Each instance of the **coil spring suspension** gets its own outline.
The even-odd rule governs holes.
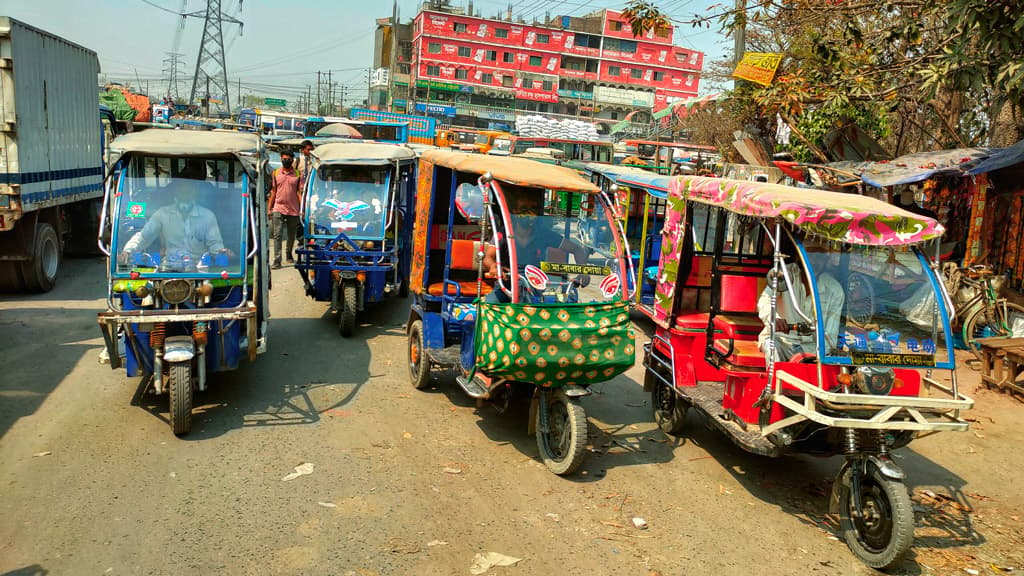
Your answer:
[[[155,351],[163,348],[166,335],[166,323],[156,323],[150,333],[150,345]]]
[[[857,431],[853,429],[845,429],[845,454],[850,455],[857,453],[859,449],[858,442]]]
[[[207,344],[207,326],[205,321],[195,321],[193,325],[193,339],[196,344],[201,346]]]

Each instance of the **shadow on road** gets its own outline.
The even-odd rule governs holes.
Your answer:
[[[0,574],[0,576],[46,576],[50,572],[41,566],[37,565],[32,565],[21,568]]]
[[[837,519],[828,513],[828,500],[833,480],[843,463],[842,457],[820,458],[804,455],[788,455],[777,458],[759,456],[742,450],[716,430],[709,428],[703,417],[691,411],[683,436],[704,450],[735,478],[747,493],[766,503],[773,505],[807,525],[816,528],[823,537],[841,537]],[[938,512],[920,504],[920,493],[915,499],[915,542],[912,551],[901,570],[900,574],[921,574],[924,568],[915,560],[922,550],[981,545],[987,539],[973,527],[969,514],[970,506],[963,492],[965,480],[908,448],[896,451],[896,460],[907,474],[907,486],[913,496],[915,485],[943,486],[935,491],[951,495],[947,503],[940,495]],[[727,487],[719,487],[720,492],[727,493]]]
[[[42,294],[0,294],[0,364],[5,368],[0,383],[0,438],[21,418],[34,414],[48,397],[61,383],[89,351],[97,348],[95,343],[84,343],[101,337],[96,321],[96,313],[100,311],[94,300],[103,297],[105,279],[98,258],[65,260],[57,285],[51,292]]]
[[[338,332],[336,315],[326,312],[319,318],[273,318],[269,324],[267,352],[259,356],[254,364],[242,363],[236,371],[207,374],[207,391],[196,393],[192,429],[183,439],[194,441],[217,437],[233,430],[246,428],[313,424],[320,421],[322,414],[343,410],[357,400],[364,388],[383,375],[383,370],[374,369],[368,340],[385,335],[404,334],[399,318],[404,319],[404,300],[395,300],[367,310],[357,317],[357,329],[351,338],[342,338]],[[142,393],[147,384],[140,382],[132,403],[150,412],[155,417],[167,422],[168,397]]]

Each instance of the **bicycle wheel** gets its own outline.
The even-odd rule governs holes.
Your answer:
[[[966,345],[980,362],[983,358],[977,339],[989,337],[1024,337],[1024,307],[1000,298],[994,304],[976,309],[968,315],[963,325],[963,339]]]

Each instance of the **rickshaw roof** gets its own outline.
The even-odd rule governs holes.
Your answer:
[[[121,154],[136,153],[176,156],[211,156],[231,154],[254,154],[262,147],[262,140],[258,134],[239,132],[224,132],[181,130],[145,130],[119,136],[111,144],[111,150]]]
[[[781,218],[808,233],[833,241],[859,245],[888,246],[916,244],[940,237],[945,231],[942,225],[932,219],[903,209],[870,197],[836,192],[795,188],[784,185],[693,176],[676,176],[669,186],[671,198],[682,198],[725,209],[740,215],[761,218]]]
[[[669,183],[674,179],[670,176],[662,175],[639,168],[628,166],[605,165],[597,164],[587,164],[587,170],[602,174],[621,186],[645,189],[651,196],[663,199],[667,197]]]
[[[334,142],[316,147],[313,154],[323,163],[336,164],[389,164],[396,161],[413,160],[417,157],[415,151],[408,147],[394,144],[357,142],[349,143]]]
[[[582,177],[575,171],[568,168],[517,157],[473,154],[441,150],[428,150],[422,154],[423,160],[455,170],[480,174],[490,172],[495,179],[517,185],[548,188],[549,189],[593,193],[599,192],[597,186]]]

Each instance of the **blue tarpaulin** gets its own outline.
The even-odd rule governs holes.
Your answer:
[[[888,161],[868,163],[861,173],[862,180],[867,184],[878,187],[886,187],[923,181],[942,174],[961,174],[966,173],[992,154],[992,150],[988,148],[965,148],[958,149],[910,154]]]
[[[1023,162],[1024,162],[1024,139],[1012,146],[994,151],[990,156],[979,163],[974,167],[968,170],[968,173],[973,175],[991,172]]]

